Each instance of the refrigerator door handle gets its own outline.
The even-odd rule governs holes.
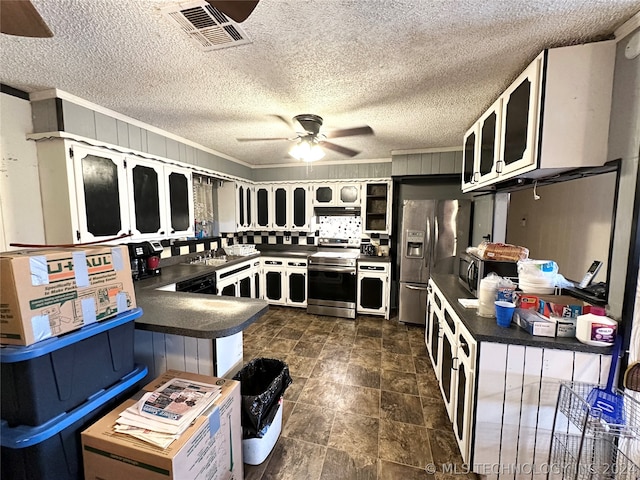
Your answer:
[[[427,218],[425,233],[425,239],[423,247],[424,264],[427,269],[429,267],[429,263],[431,259],[432,248],[431,241],[431,219]]]
[[[407,289],[414,290],[427,291],[428,289],[428,287],[421,287],[405,284],[405,286]]]

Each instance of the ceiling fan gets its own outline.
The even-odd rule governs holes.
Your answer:
[[[30,0],[2,0],[0,4],[0,32],[5,34],[28,37],[41,38],[48,38],[53,36],[53,32],[49,28]],[[236,22],[240,23],[247,19],[259,2],[259,0],[205,0],[212,6]]]
[[[373,131],[371,127],[365,126],[330,131],[325,134],[320,133],[320,128],[323,124],[323,120],[320,116],[312,114],[302,114],[293,117],[293,121],[301,127],[301,130],[296,129],[296,136],[292,137],[248,138],[236,138],[241,142],[285,140],[296,142],[289,153],[296,159],[306,161],[313,161],[321,158],[325,155],[321,147],[337,152],[350,157],[358,155],[361,152],[326,141],[326,139],[360,135],[372,135]],[[290,122],[283,117],[277,115],[275,116],[292,128]]]

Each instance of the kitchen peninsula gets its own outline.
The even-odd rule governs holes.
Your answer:
[[[586,345],[573,338],[532,336],[513,323],[508,329],[497,326],[495,318],[478,317],[475,309],[462,307],[457,299],[473,297],[460,284],[456,275],[433,274],[429,285],[425,342],[463,459],[477,473],[486,474],[482,466],[491,465],[514,466],[518,464],[539,465],[547,461],[555,408],[560,382],[581,382],[600,385],[607,374],[611,361],[611,349]]]
[[[136,299],[144,314],[136,320],[135,356],[138,362],[148,365],[150,378],[154,378],[169,369],[173,369],[215,376],[232,376],[242,365],[242,331],[267,312],[268,304],[263,300],[171,291],[167,287],[182,281],[215,271],[219,267],[204,265],[175,264],[163,268],[162,275],[135,282]],[[230,259],[224,266],[247,260],[247,256],[239,259]]]

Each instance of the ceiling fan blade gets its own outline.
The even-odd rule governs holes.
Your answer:
[[[236,138],[237,141],[242,142],[264,141],[269,141],[276,140],[280,141],[285,140],[290,140],[290,138],[286,137],[280,137],[278,138],[274,137],[270,137],[268,138]]]
[[[345,129],[334,130],[325,134],[326,138],[334,138],[350,136],[361,135],[370,135],[374,133],[371,127],[367,126],[360,126],[362,127],[357,127]]]
[[[290,129],[295,130],[293,125],[289,119],[280,115],[274,114],[273,117],[277,118],[288,126]]]
[[[230,0],[226,1],[222,0],[207,0],[208,3],[231,19],[238,23],[241,23],[247,19],[253,11],[259,2],[259,0]]]
[[[323,147],[351,157],[358,155],[361,152],[347,148],[330,142],[323,141],[318,143]]]
[[[53,33],[46,24],[31,2],[27,0],[3,0],[0,4],[0,31],[5,34],[19,36],[41,38],[53,37]]]

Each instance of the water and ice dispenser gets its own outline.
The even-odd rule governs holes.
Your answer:
[[[423,258],[424,254],[424,247],[425,231],[421,230],[406,230],[405,240],[406,244],[405,249],[405,257],[412,258]]]

